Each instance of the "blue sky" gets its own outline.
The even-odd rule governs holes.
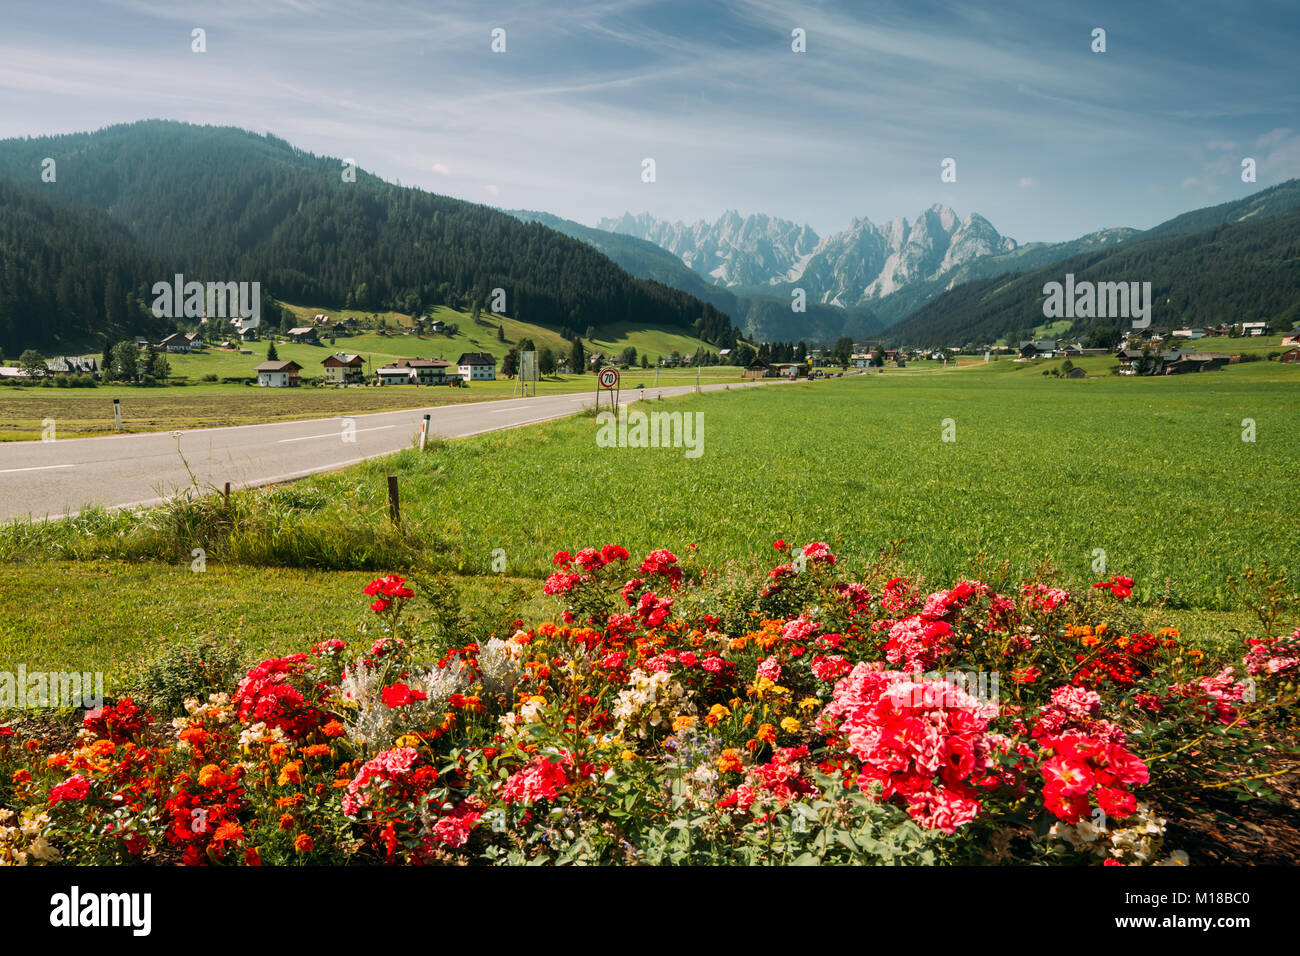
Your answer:
[[[1007,0],[987,4],[738,2],[363,2],[359,0],[118,0],[65,3],[5,3],[0,45],[0,137],[76,131],[156,117],[268,130],[312,152],[349,157],[387,179],[505,208],[541,209],[588,224],[629,210],[691,221],[735,209],[793,219],[827,235],[864,216],[878,223],[943,201],[963,215],[976,210],[1017,241],[1066,239],[1106,226],[1147,227],[1182,211],[1228,200],[1300,174],[1300,91],[1295,68],[1300,40],[1300,5],[1293,1],[1060,3]],[[1243,184],[1239,164],[1248,155],[1258,162],[1258,183]],[[940,182],[940,161],[957,160],[957,183]],[[191,53],[191,29],[206,30],[207,53]],[[791,29],[806,30],[807,53],[791,52]],[[1107,30],[1105,54],[1089,50],[1094,27]],[[491,53],[491,30],[506,29],[506,53]],[[657,182],[640,181],[644,157],[656,160]]]

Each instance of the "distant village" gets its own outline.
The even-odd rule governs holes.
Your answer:
[[[1088,348],[1078,340],[1051,338],[1021,341],[1014,347],[1003,345],[892,349],[871,341],[851,343],[843,338],[835,350],[794,346],[792,361],[769,361],[760,354],[748,360],[729,349],[706,355],[672,353],[655,363],[663,367],[690,367],[696,364],[743,364],[742,378],[820,378],[835,374],[828,369],[867,370],[886,367],[906,367],[909,362],[955,362],[959,356],[982,356],[987,360],[1008,358],[1016,362],[1115,356],[1119,375],[1165,375],[1217,370],[1242,360],[1242,355],[1233,353],[1226,340],[1275,335],[1266,322],[1246,322],[1233,325],[1175,328],[1153,326],[1129,331],[1114,347]],[[335,319],[320,313],[308,324],[271,334],[272,354],[249,369],[259,387],[297,387],[307,383],[334,386],[414,384],[460,386],[497,379],[499,358],[484,352],[464,352],[453,362],[439,357],[398,359],[367,372],[364,356],[339,350],[320,360],[319,371],[273,355],[276,334],[288,343],[320,346],[363,331],[355,318]],[[249,344],[265,331],[236,322],[227,337],[215,342],[202,332],[175,331],[154,342],[140,335],[131,340],[144,365],[165,380],[168,371],[165,356],[215,350],[252,356]],[[42,356],[28,352],[17,365],[0,365],[0,380],[51,378],[58,384],[91,384],[104,377],[102,363],[92,356]],[[1300,326],[1283,334],[1280,353],[1268,356],[1286,364],[1300,364],[1300,330]],[[584,355],[588,370],[608,364],[630,367],[636,360],[634,348],[615,356],[595,351]],[[443,334],[455,331],[440,320],[422,315],[408,334]],[[1187,344],[1209,338],[1224,339],[1227,351],[1207,351],[1202,343],[1188,349]],[[1064,377],[1085,377],[1085,371],[1066,362]],[[555,362],[555,372],[570,373],[568,357]],[[649,368],[645,355],[641,355],[641,368]],[[513,377],[514,368],[505,368],[505,377]]]

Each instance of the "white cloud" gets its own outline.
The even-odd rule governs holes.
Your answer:
[[[441,162],[433,163],[432,171],[437,174],[444,176],[451,176],[451,169]]]

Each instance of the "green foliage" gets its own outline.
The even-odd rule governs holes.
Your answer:
[[[191,697],[205,702],[210,694],[228,692],[243,672],[244,664],[238,642],[207,637],[168,645],[156,656],[126,669],[122,678],[124,683],[129,686],[154,709],[170,714],[182,714],[184,701]]]

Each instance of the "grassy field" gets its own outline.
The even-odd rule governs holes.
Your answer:
[[[1151,379],[1102,377],[1074,380],[1043,378],[1034,367],[1005,362],[967,368],[893,370],[834,381],[688,397],[643,407],[703,413],[703,456],[690,460],[681,449],[598,448],[590,415],[441,444],[423,458],[413,451],[307,480],[275,498],[242,497],[238,517],[213,523],[203,514],[185,514],[172,523],[99,513],[38,528],[14,525],[0,531],[0,558],[104,556],[177,562],[199,545],[217,560],[317,568],[378,567],[388,563],[434,564],[464,573],[486,573],[493,548],[506,550],[511,574],[544,575],[554,550],[617,541],[635,551],[698,544],[698,561],[755,566],[771,557],[771,540],[826,540],[851,560],[863,559],[888,540],[903,538],[907,565],[939,582],[961,575],[980,552],[1009,561],[1018,574],[1049,558],[1076,584],[1092,580],[1096,548],[1106,551],[1107,571],[1137,577],[1139,600],[1218,611],[1235,606],[1224,579],[1266,559],[1279,568],[1300,568],[1300,542],[1293,533],[1290,502],[1300,444],[1293,422],[1300,368],[1261,362],[1198,375]],[[396,543],[386,526],[384,475],[400,474],[406,532]],[[1255,421],[1256,441],[1242,441],[1243,419]],[[956,441],[941,440],[949,418]]]

